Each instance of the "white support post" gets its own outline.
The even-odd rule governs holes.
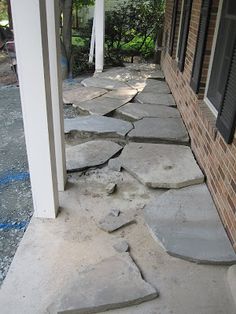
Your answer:
[[[16,48],[22,107],[25,135],[31,182],[32,193],[35,213],[35,217],[50,218],[55,218],[59,205],[58,199],[57,180],[55,150],[54,140],[53,121],[51,93],[48,44],[45,0],[11,0],[15,41]]]
[[[51,86],[52,108],[53,112],[54,134],[55,145],[56,161],[57,171],[58,191],[65,191],[66,177],[65,147],[64,132],[63,102],[62,97],[62,78],[60,60],[61,56],[60,51],[61,51],[60,44],[60,36],[59,31],[60,25],[60,21],[59,0],[46,0],[47,22],[48,38],[49,56],[50,72]]]
[[[104,0],[96,0],[95,9],[95,43],[96,41],[95,48],[95,68],[96,72],[102,72],[104,68],[104,48],[105,28],[105,11]]]

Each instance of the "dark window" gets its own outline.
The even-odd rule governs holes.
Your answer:
[[[184,0],[184,3],[182,15],[182,19],[180,35],[179,41],[178,58],[178,66],[181,72],[184,70],[185,60],[187,44],[189,29],[190,20],[191,14],[192,4],[192,0]]]
[[[173,5],[172,16],[172,20],[170,36],[169,49],[169,53],[172,57],[173,53],[175,37],[176,23],[177,19],[178,7],[179,0],[173,0]]]
[[[194,91],[197,93],[199,92],[199,87],[201,78],[203,61],[204,53],[206,44],[207,34],[208,27],[209,23],[210,12],[212,0],[203,0],[202,3],[200,19],[199,23],[198,34],[196,44],[196,48],[194,60],[192,73],[191,84],[190,84]]]
[[[235,130],[236,110],[236,0],[224,0],[223,4],[220,24],[217,39],[215,53],[212,66],[207,97],[219,113],[217,120],[217,127],[227,142],[230,143],[233,138]]]

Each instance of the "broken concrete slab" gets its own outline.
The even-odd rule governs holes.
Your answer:
[[[72,283],[65,288],[62,294],[62,297],[56,301],[48,308],[48,312],[52,314],[61,313],[65,314],[69,313],[80,314],[97,313],[109,310],[121,308],[142,303],[154,299],[158,297],[158,293],[154,287],[142,279],[141,273],[128,253],[124,253],[106,259],[95,265],[91,265],[88,269],[75,275],[71,278]]]
[[[65,104],[75,104],[75,105],[80,103],[86,101],[99,97],[107,93],[107,90],[105,89],[91,87],[87,87],[79,86],[78,87],[68,90],[64,91],[63,94],[63,99]]]
[[[119,158],[118,158],[123,168],[138,180],[145,185],[152,188],[163,188],[167,189],[174,188],[179,188],[204,182],[204,176],[196,162],[190,148],[186,146],[180,145],[156,144],[146,144],[130,143],[126,145]]]
[[[107,90],[114,90],[122,88],[127,88],[128,86],[126,83],[121,81],[115,80],[99,77],[91,77],[82,81],[81,84],[86,87],[90,87],[103,88]]]
[[[118,240],[113,246],[113,248],[119,253],[124,253],[129,251],[129,244],[127,243],[128,242],[122,239]]]
[[[163,142],[168,143],[174,143],[189,144],[189,137],[186,129],[181,118],[144,118],[140,120],[133,123],[135,128],[128,133],[128,139],[132,141],[141,142],[159,143]]]
[[[158,239],[169,254],[178,257],[194,262],[206,264],[217,264],[228,265],[236,262],[236,255],[224,229],[211,196],[205,184],[193,186],[177,190],[170,190],[159,197],[146,206],[145,211],[145,220],[150,229],[153,236]]]
[[[66,149],[66,163],[68,171],[79,171],[87,168],[96,166],[101,165],[108,161],[112,157],[120,151],[121,151],[123,147],[111,141],[99,140],[95,141],[91,141],[78,145],[70,147]]]
[[[87,135],[93,136],[104,137],[104,136],[111,137],[124,137],[133,127],[132,123],[118,119],[107,117],[97,115],[88,116],[78,117],[71,119],[65,119],[64,123],[65,127],[65,133],[77,132],[82,138],[86,132]]]
[[[160,105],[156,105],[136,103],[128,103],[123,106],[117,109],[116,113],[123,117],[131,120],[132,121],[139,120],[146,117],[167,118],[179,118],[181,117],[179,111],[175,108]]]
[[[152,79],[148,79],[146,83],[146,85],[144,89],[143,88],[143,93],[147,93],[160,94],[170,94],[170,89],[166,82],[165,81],[161,81]]]
[[[101,115],[106,115],[114,111],[131,100],[129,98],[125,100],[114,98],[114,99],[107,97],[100,97],[95,99],[79,103],[77,106],[80,110],[86,112],[90,114]]]
[[[176,107],[175,101],[172,95],[170,94],[156,94],[149,92],[141,92],[135,97],[135,101],[136,101],[143,104],[147,103],[148,104],[159,105],[163,105],[172,107]]]
[[[135,219],[124,213],[120,213],[120,215],[119,216],[115,216],[111,213],[109,213],[109,214],[99,221],[98,226],[101,229],[109,233],[113,232],[121,228],[131,224],[134,223],[135,223]]]
[[[227,274],[227,279],[230,289],[235,305],[236,307],[236,265],[232,265],[234,266],[229,267]]]

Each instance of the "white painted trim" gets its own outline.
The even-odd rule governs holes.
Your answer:
[[[215,53],[217,41],[218,34],[220,23],[222,11],[223,3],[224,0],[220,0],[218,10],[216,24],[213,40],[212,49],[209,66],[208,71],[206,86],[205,91],[204,100],[207,105],[214,115],[216,117],[218,116],[218,112],[214,106],[211,102],[207,97],[207,96],[209,85],[211,74],[213,64]]]
[[[176,51],[176,57],[175,55],[177,62],[178,60],[178,53],[180,41],[180,35],[182,27],[183,14],[184,4],[186,0],[182,0],[181,8],[181,12],[179,26],[178,38],[177,42]]]

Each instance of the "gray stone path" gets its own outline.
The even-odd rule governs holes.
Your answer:
[[[88,314],[103,312],[109,310],[121,308],[142,303],[154,299],[158,297],[158,293],[155,288],[145,281],[143,280],[139,270],[128,253],[123,253],[106,259],[95,265],[91,265],[88,269],[83,272],[76,274],[76,272],[72,278],[72,282],[66,287],[62,288],[62,296],[60,297],[48,308],[48,312],[51,314],[65,313]]]
[[[175,108],[165,106],[157,105],[154,106],[149,104],[133,103],[128,103],[116,110],[116,113],[120,115],[121,117],[129,119],[132,121],[139,120],[146,117],[167,118],[180,118],[180,114],[178,110]]]
[[[131,123],[117,119],[100,116],[96,115],[91,116],[79,117],[72,119],[65,119],[65,133],[69,133],[74,131],[83,136],[84,133],[87,133],[91,135],[107,136],[107,137],[111,136],[118,137],[123,137],[134,127]]]
[[[145,220],[151,230],[152,235],[160,242],[168,253],[174,256],[180,257],[187,260],[199,263],[216,264],[229,264],[236,263],[236,255],[223,227],[222,223],[218,215],[217,210],[213,202],[210,194],[205,184],[193,186],[178,190],[171,190],[165,193],[146,206],[145,211]]]
[[[156,95],[157,94],[170,94],[170,90],[166,82],[165,81],[161,81],[153,79],[148,79],[145,87],[142,92],[143,93],[152,93]]]
[[[95,141],[91,141],[78,145],[73,146],[66,149],[67,170],[72,171],[79,171],[87,168],[101,165],[108,161],[112,157],[120,151],[122,147],[114,142],[110,141],[99,140]]]
[[[81,82],[83,86],[88,87],[92,87],[103,88],[109,90],[116,90],[120,88],[125,88],[129,87],[126,83],[121,81],[103,78],[92,77],[86,79]]]
[[[183,123],[181,118],[165,118],[144,118],[138,121],[134,122],[134,128],[128,135],[128,139],[132,141],[141,142],[159,143],[163,142],[168,143],[176,143],[187,144],[189,141],[188,133]]]
[[[174,188],[179,188],[204,182],[204,176],[196,162],[190,148],[186,146],[178,145],[135,143],[129,143],[124,149],[118,159],[124,169],[136,178],[142,183],[151,188],[163,188],[167,189]]]

